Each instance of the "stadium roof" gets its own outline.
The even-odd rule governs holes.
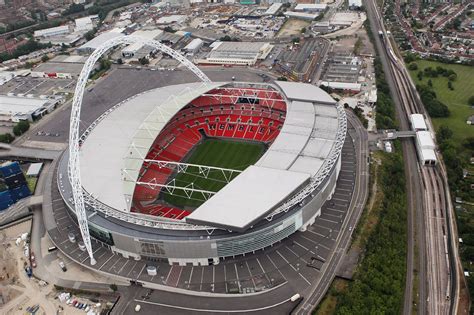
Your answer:
[[[82,184],[85,190],[103,203],[116,209],[126,211],[130,210],[125,198],[131,198],[135,186],[134,182],[142,165],[144,158],[154,140],[168,120],[178,111],[190,101],[205,91],[217,86],[213,84],[203,88],[203,83],[194,83],[169,86],[148,91],[137,95],[123,102],[123,104],[111,112],[95,127],[81,147],[81,172]],[[177,98],[169,98],[177,94]],[[127,172],[123,173],[126,167]],[[123,181],[126,177],[127,181]]]
[[[187,222],[192,222],[241,231],[252,225],[263,216],[274,210],[284,198],[296,192],[298,188],[319,172],[333,149],[338,129],[338,114],[334,100],[325,92],[310,84],[283,82],[276,82],[287,101],[287,114],[282,130],[268,150],[257,163],[243,172],[203,204],[188,217]],[[209,84],[197,83],[168,86],[144,92],[124,101],[115,108],[91,131],[81,147],[81,174],[83,187],[90,194],[101,202],[118,210],[129,211],[138,176],[146,156],[161,130],[175,114],[193,99],[206,92],[229,83],[218,82]]]
[[[310,177],[308,174],[283,170],[278,170],[262,167],[254,166],[250,166],[222,189],[218,193],[208,200],[186,218],[186,222],[208,225],[242,232],[257,222],[276,207],[295,191],[300,187],[307,183]]]
[[[306,101],[315,102],[323,104],[336,104],[336,101],[328,94],[323,90],[313,85],[309,84],[292,82],[282,81],[275,81],[276,85],[278,85],[289,99]]]

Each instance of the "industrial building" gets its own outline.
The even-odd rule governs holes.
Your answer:
[[[36,68],[32,69],[31,74],[32,77],[47,78],[70,79],[78,77],[81,71],[84,64],[86,58],[82,56],[74,55],[72,56],[60,55],[45,63],[39,64]]]
[[[355,92],[359,92],[361,89],[361,84],[358,82],[361,62],[359,58],[345,53],[333,53],[330,57],[320,84],[335,89]]]
[[[61,100],[57,99],[39,98],[26,96],[0,95],[0,121],[8,121],[17,122],[21,120],[25,120],[32,121],[37,118],[43,116],[47,113],[51,112]]]
[[[217,42],[212,45],[213,49],[205,60],[198,61],[201,63],[231,65],[254,65],[259,60],[265,60],[273,48],[272,44],[264,42]]]
[[[96,23],[96,22],[99,18],[98,15],[91,15],[86,17],[75,19],[75,31],[78,32],[86,32],[91,30],[95,27]]]
[[[10,81],[11,80],[16,76],[14,72],[2,71],[0,71],[0,86]]]
[[[281,3],[275,3],[271,5],[264,14],[265,15],[275,15],[281,8],[283,4]]]
[[[34,37],[37,38],[43,37],[43,38],[56,36],[61,35],[63,35],[71,33],[71,28],[67,25],[63,25],[65,26],[61,26],[50,28],[35,31],[34,33]]]
[[[123,57],[128,58],[132,58],[137,60],[141,58],[149,55],[154,49],[153,47],[139,43],[135,43],[129,45],[122,49],[121,53]],[[131,36],[141,37],[150,40],[156,40],[164,31],[157,29],[152,30],[139,30],[132,33]]]
[[[360,8],[362,5],[362,1],[360,0],[349,0],[348,3],[349,7],[352,8]]]
[[[100,34],[94,38],[76,49],[77,52],[83,54],[91,54],[98,47],[105,42],[111,39],[119,37],[126,36],[122,33],[123,29],[116,29],[118,28],[105,32],[104,32]]]
[[[185,15],[170,15],[168,16],[164,16],[159,18],[156,22],[156,24],[160,25],[174,24],[172,23],[180,24],[184,23],[187,18],[187,16]]]
[[[290,18],[292,18],[306,20],[312,21],[316,19],[319,15],[319,13],[312,13],[298,12],[288,11],[284,13],[284,15]]]
[[[294,80],[305,81],[310,80],[313,72],[321,54],[320,50],[322,46],[321,40],[317,39],[306,39],[291,50],[283,50],[276,58],[275,69],[284,75]]]
[[[313,3],[309,4],[302,3],[295,5],[294,11],[311,12],[321,12],[327,9],[327,4]]]
[[[185,53],[194,55],[196,53],[200,50],[204,43],[202,39],[197,38],[195,39],[194,39],[187,45],[183,48],[183,50]]]

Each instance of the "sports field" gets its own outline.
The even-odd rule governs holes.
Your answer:
[[[243,170],[258,160],[264,152],[264,145],[257,143],[241,142],[225,140],[208,139],[196,147],[194,151],[191,155],[185,162],[190,164],[194,164],[208,166],[239,170]],[[176,186],[184,187],[193,183],[195,189],[211,191],[217,191],[226,185],[225,177],[220,170],[209,171],[207,178],[202,174],[199,174],[199,169],[194,167],[189,167],[185,173],[179,173],[175,178]],[[195,192],[188,198],[184,191],[176,189],[172,195],[164,192],[163,197],[165,201],[175,206],[180,207],[188,206],[192,207],[196,207],[203,203],[203,197],[201,193]],[[235,172],[233,177],[238,176]],[[228,172],[226,175],[231,176]],[[166,190],[161,191],[166,192]]]
[[[447,64],[433,61],[421,60],[414,61],[418,66],[418,70],[414,71],[410,71],[412,78],[416,84],[421,83],[426,85],[430,78],[425,78],[420,82],[417,77],[417,72],[422,71],[428,67],[436,68],[438,66],[456,71],[457,78],[453,83],[454,90],[450,90],[447,85],[449,80],[444,77],[440,76],[436,78],[431,78],[433,85],[433,89],[436,93],[439,100],[447,105],[451,113],[449,117],[432,119],[435,128],[437,129],[442,125],[447,125],[453,132],[453,138],[457,143],[461,144],[464,139],[472,135],[472,126],[465,124],[468,117],[474,114],[474,110],[472,110],[468,104],[468,100],[470,96],[474,95],[473,85],[474,79],[474,69],[472,66],[453,64]]]

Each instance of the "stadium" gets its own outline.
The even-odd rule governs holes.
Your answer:
[[[59,192],[70,214],[77,218],[87,247],[88,235],[116,254],[137,260],[166,261],[170,264],[214,265],[223,259],[255,252],[271,246],[299,230],[304,232],[321,213],[321,207],[333,195],[341,166],[341,152],[347,131],[345,114],[342,107],[324,91],[310,84],[277,81],[273,83],[233,82],[207,82],[172,85],[150,90],[131,97],[112,107],[94,122],[80,135],[76,152],[72,149],[65,153],[59,162],[56,175]],[[81,200],[74,195],[77,179],[80,184]],[[76,153],[80,173],[72,167]],[[81,202],[86,216],[80,215]]]

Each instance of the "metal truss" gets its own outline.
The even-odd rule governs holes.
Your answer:
[[[167,46],[162,44],[158,41],[150,40],[140,37],[130,36],[124,36],[106,41],[95,50],[86,61],[78,79],[72,104],[71,112],[69,136],[69,159],[68,168],[69,178],[71,183],[75,210],[82,237],[90,258],[91,265],[97,263],[93,255],[86,212],[80,172],[80,146],[82,142],[79,135],[80,127],[80,113],[82,105],[83,94],[88,81],[89,76],[99,58],[110,49],[118,45],[139,43],[150,46],[170,56],[185,66],[195,74],[199,79],[205,83],[211,83],[209,78],[191,62],[179,53]]]
[[[253,98],[259,101],[258,105],[273,108],[275,102],[283,102],[285,101],[281,96],[280,92],[277,91],[272,88],[272,90],[264,89],[261,86],[259,89],[246,86],[248,87],[223,87],[215,89],[216,93],[205,93],[201,95],[210,97],[221,101],[227,99],[233,104],[237,103],[238,99],[243,98]],[[223,94],[218,91],[230,92],[230,94]],[[256,104],[256,102],[250,102],[251,105]],[[277,98],[276,96],[280,96],[282,98]],[[263,94],[263,96],[258,96],[261,95]]]
[[[332,148],[328,158],[326,158],[321,168],[315,176],[311,178],[310,183],[274,211],[265,217],[269,221],[273,220],[273,217],[278,214],[289,211],[290,209],[304,200],[313,193],[334,169],[341,154],[345,139],[347,130],[347,119],[346,114],[342,105],[338,103],[336,106],[338,113],[338,129],[334,145]]]
[[[184,163],[171,161],[144,159],[144,161],[149,163],[156,164],[161,168],[167,168],[175,170],[179,173],[186,173],[189,168],[196,168],[199,174],[203,176],[204,178],[208,178],[210,171],[220,171],[224,177],[226,183],[229,183],[233,175],[237,173],[239,174],[243,171],[237,170],[217,167],[209,166],[194,164]]]

